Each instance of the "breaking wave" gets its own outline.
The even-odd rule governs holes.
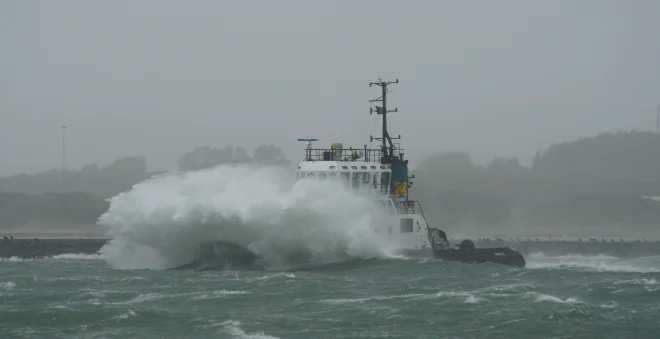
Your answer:
[[[98,225],[107,228],[111,240],[101,250],[102,256],[111,267],[122,269],[148,268],[163,269],[185,264],[194,259],[197,244],[203,241],[228,241],[245,246],[266,260],[268,265],[275,266],[287,265],[291,257],[304,257],[307,261],[320,263],[340,260],[347,257],[356,258],[383,256],[396,248],[396,244],[386,244],[383,239],[376,239],[373,228],[385,214],[366,198],[354,195],[338,182],[306,180],[295,181],[290,171],[279,167],[222,166],[202,171],[161,175],[137,184],[131,190],[111,198],[109,210],[99,218]]]
[[[567,269],[591,271],[602,272],[616,272],[645,273],[660,272],[660,256],[653,256],[625,259],[602,254],[589,256],[577,255],[573,254],[556,256],[548,256],[542,253],[534,253],[528,256],[527,264],[527,268],[534,269]]]

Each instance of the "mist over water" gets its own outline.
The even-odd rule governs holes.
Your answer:
[[[166,174],[138,183],[129,191],[111,198],[109,210],[99,218],[98,224],[109,229],[110,242],[100,250],[110,267],[122,269],[148,268],[153,269],[165,269],[188,263],[194,259],[197,246],[200,242],[219,240],[234,242],[247,247],[265,260],[262,264],[272,268],[285,267],[297,261],[324,263],[340,260],[388,255],[397,245],[375,237],[373,229],[385,215],[367,199],[354,195],[338,182],[305,180],[295,181],[291,171],[283,168],[242,165],[238,166],[223,166],[195,172]]]

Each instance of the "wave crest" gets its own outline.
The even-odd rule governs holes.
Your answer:
[[[203,241],[230,241],[247,247],[273,265],[285,265],[294,257],[317,262],[332,261],[342,257],[366,257],[382,255],[395,245],[376,237],[373,228],[385,215],[366,198],[354,195],[338,182],[305,180],[295,181],[290,171],[275,167],[242,166],[220,166],[212,169],[182,174],[165,174],[137,184],[129,191],[110,198],[110,209],[99,218],[98,224],[109,229],[108,234],[112,239],[101,250],[106,263],[116,268],[140,268],[163,269],[185,264],[194,259],[197,244]]]
[[[556,256],[548,256],[541,252],[531,254],[527,263],[527,268],[534,269],[568,269],[593,271],[602,272],[618,272],[645,273],[660,272],[660,256],[653,256],[625,259],[602,254],[589,256],[571,254]]]

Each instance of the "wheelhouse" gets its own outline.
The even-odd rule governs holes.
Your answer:
[[[358,150],[351,148],[344,150],[341,143],[332,143],[330,149],[314,149],[310,143],[316,139],[300,139],[308,142],[304,158],[296,169],[296,179],[331,180],[341,181],[345,186],[354,191],[363,194],[388,198],[393,194],[392,175],[392,164],[382,159],[382,150],[365,148]],[[397,148],[399,155],[403,158],[403,149]]]

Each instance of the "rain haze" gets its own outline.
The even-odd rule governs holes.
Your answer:
[[[100,2],[76,1],[3,1],[0,5],[0,145],[0,174],[32,173],[61,166],[61,125],[67,125],[67,168],[78,168],[87,163],[107,164],[126,154],[147,156],[149,169],[175,169],[177,156],[199,145],[244,145],[249,150],[262,143],[278,144],[294,163],[303,156],[297,138],[316,137],[325,145],[335,141],[359,146],[369,142],[369,133],[379,134],[375,115],[368,115],[369,101],[378,93],[366,86],[368,79],[401,80],[392,90],[391,104],[400,110],[391,116],[391,134],[400,134],[413,168],[425,155],[438,151],[467,151],[481,164],[497,156],[513,156],[528,165],[535,151],[560,142],[617,130],[655,130],[655,109],[660,99],[660,42],[656,34],[660,29],[660,3],[653,1],[518,1],[478,2],[420,1],[280,1],[276,2],[202,1],[126,1]]]
[[[192,1],[170,0],[0,0],[0,338],[97,337],[369,338],[386,337],[659,338],[660,245],[660,0],[472,0],[330,0]],[[306,138],[316,138],[313,151],[305,155]],[[388,129],[383,133],[381,112],[398,109],[386,116]],[[376,102],[383,93],[387,86],[387,105]]]
[[[0,4],[0,172],[0,192],[37,195],[52,192],[82,192],[96,196],[75,198],[90,205],[69,213],[88,213],[76,222],[88,226],[109,208],[102,199],[113,197],[159,171],[182,170],[181,155],[241,146],[253,153],[264,144],[280,149],[288,165],[296,166],[303,156],[301,138],[319,138],[318,147],[328,147],[333,141],[357,148],[369,143],[369,135],[380,136],[380,117],[368,111],[380,91],[368,86],[368,80],[400,80],[389,93],[388,107],[399,111],[389,115],[390,134],[398,137],[419,183],[410,193],[430,206],[429,218],[435,223],[463,232],[516,232],[553,227],[559,232],[590,226],[593,232],[621,234],[626,227],[655,232],[660,205],[642,197],[660,195],[660,138],[656,132],[660,97],[659,3],[655,1],[470,1],[270,1],[250,2],[228,1],[112,1],[5,1]],[[27,214],[5,204],[10,225],[29,224]],[[61,126],[66,126],[64,165]]]

